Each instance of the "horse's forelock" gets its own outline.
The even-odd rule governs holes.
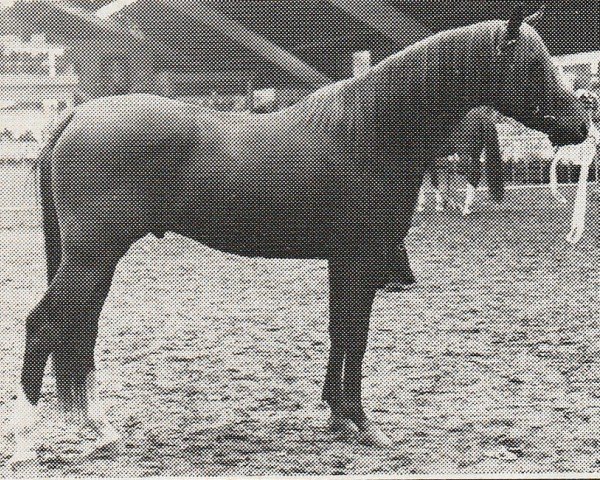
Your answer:
[[[462,41],[470,36],[474,41],[473,45],[477,47],[478,45],[492,54],[496,55],[501,42],[506,34],[507,22],[499,20],[493,20],[475,24],[456,30],[455,41]],[[543,59],[550,59],[550,54],[543,40],[535,28],[525,23],[520,26],[520,33],[513,53],[516,57],[517,62],[525,62],[529,60],[534,56]]]

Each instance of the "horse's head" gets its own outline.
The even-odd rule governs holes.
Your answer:
[[[526,23],[521,2],[514,12],[508,23],[502,25],[495,45],[496,49],[492,75],[491,104],[500,112],[518,121],[531,128],[547,134],[554,145],[579,144],[587,138],[589,129],[589,118],[583,104],[564,81],[558,69],[553,63],[547,47],[535,29]]]

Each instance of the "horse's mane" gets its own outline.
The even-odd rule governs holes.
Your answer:
[[[488,21],[438,33],[414,44],[388,57],[360,76],[333,83],[322,87],[290,107],[275,113],[284,116],[292,114],[308,122],[316,122],[319,128],[342,122],[348,125],[366,124],[373,121],[373,117],[395,99],[404,98],[402,108],[412,109],[415,114],[420,114],[430,106],[444,112],[456,112],[455,124],[470,110],[469,101],[476,104],[479,99],[473,97],[482,92],[464,88],[464,98],[450,95],[438,82],[442,75],[449,82],[468,82],[473,85],[487,85],[493,72],[491,59],[496,53],[496,49],[506,27],[506,21]],[[531,49],[530,44],[543,44],[535,31],[525,24],[522,29],[522,36],[528,44],[520,50],[516,62],[522,61]]]

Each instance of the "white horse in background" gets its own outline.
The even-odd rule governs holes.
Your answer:
[[[445,211],[445,204],[454,209],[460,210],[463,216],[471,215],[472,211],[471,208],[476,198],[477,190],[477,186],[475,186],[467,180],[465,190],[465,199],[462,205],[456,200],[454,196],[449,194],[449,181],[452,174],[447,171],[448,165],[443,167],[445,171],[444,182],[434,181],[433,174],[428,174],[429,180],[429,186],[424,182],[420,189],[416,211],[421,212],[425,211],[426,207],[428,190],[433,192],[435,201],[435,211],[440,212]],[[456,153],[443,159],[449,163],[458,163],[460,155]],[[485,151],[483,151],[479,160],[482,165],[485,161]]]
[[[498,113],[489,107],[483,107],[470,110],[454,129],[450,138],[441,142],[439,150],[454,153],[445,157],[441,155],[432,164],[428,170],[428,176],[435,195],[436,211],[443,211],[446,202],[450,207],[461,210],[464,215],[469,215],[476,196],[477,188],[481,180],[483,167],[485,166],[487,182],[491,197],[498,202],[502,200],[504,179],[499,138],[496,124],[498,120]],[[462,205],[449,194],[449,185],[454,176],[453,170],[466,177],[467,184],[465,201]],[[422,185],[418,196],[417,211],[424,211],[426,202],[427,187]],[[450,169],[450,165],[455,165],[454,169]]]

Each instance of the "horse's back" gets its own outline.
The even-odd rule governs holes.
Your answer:
[[[189,126],[195,120],[198,109],[196,106],[158,96],[145,94],[128,95],[105,97],[94,99],[77,107],[72,121],[61,137],[61,142],[72,133],[89,142],[106,142],[107,138],[113,139],[112,144],[121,148],[128,145],[134,145],[136,141],[142,140],[147,143],[154,143],[166,140],[168,136],[173,136],[172,140],[176,142],[181,133],[181,129]],[[116,144],[115,139],[127,139],[125,143]]]
[[[317,143],[306,129],[303,135],[295,135],[293,123],[276,115],[257,116],[216,112],[193,105],[149,95],[130,95],[96,99],[80,106],[53,151],[53,191],[64,229],[77,237],[100,235],[143,235],[148,232],[178,231],[227,251],[248,253],[285,254],[291,244],[306,245],[308,224],[319,220],[328,198],[322,160],[332,152],[323,141]]]
[[[177,167],[179,160],[187,155],[193,145],[195,132],[197,128],[194,106],[151,95],[128,95],[95,99],[77,107],[70,123],[63,132],[52,153],[52,181],[54,198],[62,219],[63,229],[81,230],[86,229],[105,230],[107,225],[126,231],[133,229],[145,230],[155,226],[167,186],[165,182]]]

